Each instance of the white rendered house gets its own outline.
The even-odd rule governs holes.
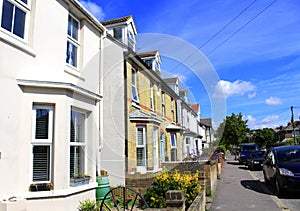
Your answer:
[[[96,171],[100,169],[99,150],[103,138],[102,123],[102,88],[100,82],[102,78],[102,59],[101,54],[104,34],[106,29],[75,0],[0,0],[0,59],[0,94],[2,101],[0,124],[0,210],[57,210],[76,210],[80,201],[86,198],[95,198],[96,176]],[[89,184],[73,187],[72,182],[73,178],[82,176],[87,173],[90,177]],[[10,203],[9,199],[16,199],[16,201]]]

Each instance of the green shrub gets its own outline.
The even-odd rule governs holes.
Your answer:
[[[173,174],[168,171],[164,170],[157,175],[152,183],[152,187],[148,189],[145,195],[145,199],[151,208],[162,208],[166,207],[165,200],[165,193],[169,190],[183,190],[186,200],[186,208],[188,208],[200,191],[200,186],[198,183],[198,171],[193,175],[188,173],[180,174],[178,170]]]
[[[87,199],[81,202],[80,203],[79,207],[78,208],[79,211],[96,211],[98,210],[96,202],[93,200]]]

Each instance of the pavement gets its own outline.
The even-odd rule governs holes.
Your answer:
[[[245,211],[249,210],[254,211],[277,211],[283,210],[280,204],[275,201],[272,193],[263,185],[261,181],[253,176],[246,168],[234,160],[234,156],[229,155],[226,160],[226,162],[222,170],[221,176],[218,181],[216,189],[208,200],[211,198],[212,202],[207,208],[207,210],[212,211]]]

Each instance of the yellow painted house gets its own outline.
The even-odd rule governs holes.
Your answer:
[[[180,134],[180,127],[176,126],[177,119],[176,106],[176,101],[178,96],[163,80],[159,75],[159,69],[155,69],[145,64],[149,63],[159,68],[160,59],[158,50],[137,55],[132,52],[127,52],[125,61],[126,65],[127,99],[127,125],[128,131],[125,144],[125,154],[128,159],[127,166],[128,173],[139,172],[158,172],[161,168],[161,162],[168,161],[177,161],[180,153],[178,146],[182,146],[178,142]]]

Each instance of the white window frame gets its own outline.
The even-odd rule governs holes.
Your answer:
[[[21,43],[27,43],[28,41],[28,36],[30,19],[31,7],[31,0],[27,0],[27,3],[25,3],[20,0],[6,0],[9,2],[14,5],[13,15],[12,20],[12,28],[10,31],[4,28],[2,28],[2,20],[3,8],[3,4],[4,0],[0,1],[0,9],[1,7],[0,14],[0,29],[1,35],[0,37],[2,37],[6,38],[10,40],[9,36],[15,40],[21,41]],[[15,9],[16,7],[25,12],[24,34],[24,36],[23,38],[13,33],[14,23],[14,18]]]
[[[158,149],[158,128],[154,127],[153,130],[153,163],[154,169],[157,169],[159,164]]]
[[[70,13],[69,12],[68,19],[68,26],[67,30],[69,27],[69,18],[76,21],[78,24],[77,39],[76,39],[68,34],[68,29],[67,32],[67,38],[66,55],[66,65],[69,67],[73,68],[77,70],[79,69],[80,61],[79,63],[80,45],[80,21]],[[74,65],[70,63],[72,62],[67,61],[68,49],[68,47],[69,43],[74,46],[75,46],[77,50],[76,51],[76,55],[74,56],[76,61],[76,64]],[[71,27],[73,26],[72,24]],[[72,33],[72,30],[71,31]]]
[[[154,90],[153,92],[154,83],[150,82],[150,108],[153,113],[155,111],[154,96]]]
[[[31,180],[30,183],[48,183],[52,181],[52,173],[53,169],[52,165],[53,161],[53,155],[52,151],[53,143],[53,137],[54,123],[53,125],[54,117],[54,110],[53,106],[43,105],[33,105],[32,116],[32,133],[31,152],[32,150],[31,159],[31,177],[30,175]],[[49,160],[49,165],[48,176],[49,180],[46,180],[34,181],[33,176],[34,178],[34,172],[33,174],[34,168],[34,164],[33,166],[34,158],[33,149],[38,146],[48,146],[50,155]],[[48,138],[46,139],[37,139],[36,136],[36,110],[38,109],[42,109],[49,110],[48,117],[49,115],[48,124]]]
[[[136,129],[136,149],[143,149],[144,157],[144,165],[139,165],[138,163],[138,159],[136,159],[137,170],[138,171],[145,171],[146,169],[147,163],[146,146],[147,146],[146,141],[147,143],[146,138],[146,127],[144,126],[137,126]],[[138,135],[138,130],[139,130],[142,129],[143,135],[143,144],[139,144]],[[137,158],[137,152],[136,154],[136,158]]]
[[[162,97],[161,95],[162,103],[162,116],[164,119],[166,115],[165,106],[165,94],[166,93],[162,92]]]
[[[70,139],[69,143],[70,147],[70,152],[69,156],[70,163],[69,168],[70,173],[69,175],[71,179],[74,176],[81,176],[81,174],[85,174],[86,173],[87,161],[86,151],[87,135],[87,113],[73,107],[71,107],[70,122]],[[74,142],[71,141],[71,127],[72,114],[73,112],[84,116],[83,121],[84,126],[83,127],[84,133],[83,137],[82,137],[84,141]],[[74,172],[74,175],[71,175],[71,147],[78,147],[82,148],[84,155],[83,153],[83,157],[84,161],[82,163],[82,172]],[[78,169],[80,168],[79,166]],[[76,135],[76,132],[75,133]]]
[[[170,160],[172,161],[176,161],[177,159],[177,147],[176,138],[176,134],[175,133],[171,133],[170,135],[170,139],[171,151],[171,159]],[[175,151],[175,155],[175,159],[172,159],[172,153],[174,153],[173,151]],[[172,135],[174,138],[174,146],[172,143]]]
[[[134,33],[132,31],[128,30],[127,31],[127,35],[128,47],[132,49],[134,52],[135,48],[136,40],[135,41]]]
[[[170,144],[171,148],[177,148],[176,139],[176,135],[177,134],[174,133],[170,134]],[[172,143],[172,136],[174,136],[174,146]]]
[[[174,105],[174,101],[172,97],[171,100],[171,112],[172,116],[171,119],[172,117],[172,122],[175,122],[175,116]]]
[[[137,86],[137,72],[133,67],[132,69],[132,100],[137,103],[139,103],[138,89]],[[133,91],[135,92],[135,97],[133,92]],[[136,96],[136,100],[135,98]]]

